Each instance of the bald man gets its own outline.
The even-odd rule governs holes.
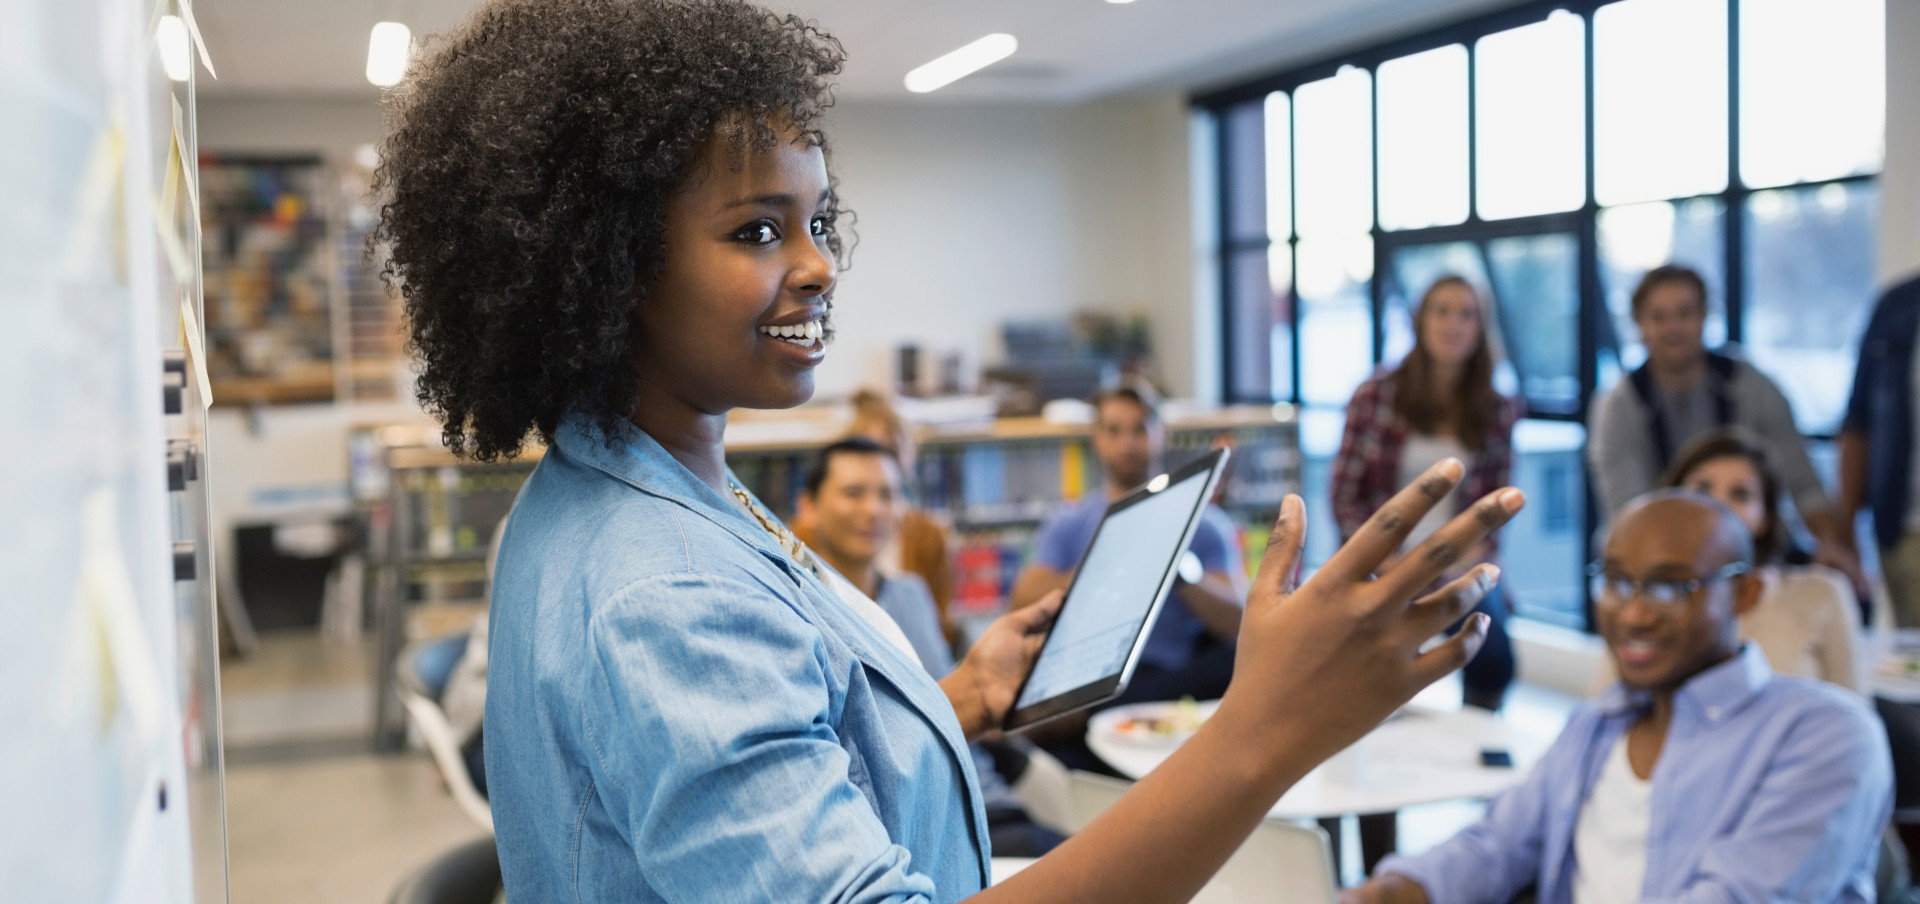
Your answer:
[[[1739,641],[1738,620],[1759,598],[1751,540],[1737,516],[1709,496],[1667,490],[1636,499],[1613,524],[1594,595],[1597,623],[1622,679],[1580,710],[1522,785],[1492,802],[1484,819],[1422,856],[1384,860],[1372,881],[1343,895],[1343,902],[1504,904],[1532,885],[1541,904],[1614,904],[1618,902],[1872,902],[1879,840],[1891,814],[1891,767],[1883,731],[1868,709],[1845,693],[1817,682],[1774,676],[1757,647]]]

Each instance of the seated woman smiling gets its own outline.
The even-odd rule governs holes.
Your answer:
[[[1373,571],[1462,473],[1458,461],[1441,462],[1395,498],[1308,582],[1293,586],[1306,524],[1298,498],[1286,500],[1247,607],[1236,677],[1217,714],[1161,768],[1077,836],[1003,884],[987,889],[989,844],[967,740],[999,726],[1059,603],[1058,597],[1001,618],[938,684],[913,662],[900,633],[874,604],[820,565],[727,471],[722,440],[730,409],[791,407],[807,400],[836,330],[830,315],[844,251],[821,119],[844,54],[813,25],[732,0],[490,0],[454,33],[423,50],[391,101],[393,122],[378,180],[391,274],[405,298],[423,402],[443,420],[449,447],[485,461],[516,455],[534,434],[550,444],[506,524],[492,596],[486,763],[508,898],[527,901],[1179,901],[1193,895],[1292,783],[1475,652],[1485,633],[1482,619],[1422,654],[1422,644],[1472,608],[1496,578],[1485,565],[1417,601],[1411,597],[1523,504],[1511,488],[1487,495],[1374,580]]]

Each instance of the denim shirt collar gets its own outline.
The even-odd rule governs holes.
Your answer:
[[[1773,677],[1772,669],[1757,644],[1749,641],[1733,657],[1696,675],[1682,686],[1675,696],[1676,714],[1685,713],[1708,722],[1717,722],[1736,711],[1764,689]],[[1652,693],[1643,690],[1631,689],[1622,681],[1617,681],[1601,693],[1595,702],[1603,716],[1616,717],[1644,711],[1652,706]]]
[[[646,432],[625,422],[619,425],[620,434],[608,442],[599,426],[585,416],[571,414],[563,418],[555,431],[554,444],[564,455],[643,492],[670,500],[729,531],[791,575],[801,587],[811,586],[817,598],[814,609],[838,627],[854,655],[894,686],[939,736],[970,781],[965,789],[976,815],[975,834],[984,884],[987,880],[987,832],[971,754],[944,694],[926,694],[925,686],[934,685],[919,664],[910,662],[875,628],[847,608],[829,588],[799,566],[776,546],[767,531],[730,501],[705,484]],[[859,642],[844,637],[847,633],[858,634]]]

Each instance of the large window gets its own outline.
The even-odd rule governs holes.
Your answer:
[[[1529,418],[1516,433],[1517,480],[1534,496],[1526,530],[1508,530],[1509,581],[1521,613],[1571,625],[1586,624],[1582,570],[1590,528],[1580,426],[1594,397],[1646,359],[1628,311],[1630,290],[1647,269],[1674,261],[1700,270],[1709,285],[1708,343],[1731,343],[1786,390],[1803,430],[1820,437],[1837,429],[1859,334],[1873,299],[1877,181],[1884,148],[1884,0],[1570,0],[1526,4],[1436,31],[1262,79],[1196,99],[1219,130],[1224,387],[1232,401],[1294,401],[1332,430],[1354,388],[1378,367],[1396,364],[1413,344],[1413,310],[1436,277],[1459,274],[1477,287],[1488,306],[1489,335],[1501,357],[1495,383],[1527,402]]]

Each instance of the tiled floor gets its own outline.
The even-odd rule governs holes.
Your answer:
[[[371,644],[344,645],[324,640],[314,633],[264,634],[260,649],[247,658],[222,663],[223,717],[227,755],[226,781],[230,900],[238,904],[381,904],[404,878],[435,855],[485,833],[458,811],[430,760],[421,753],[381,756],[371,752],[372,687]]]
[[[436,855],[485,833],[462,814],[446,794],[430,761],[421,755],[387,756],[361,754],[296,762],[229,767],[226,776],[231,900],[237,904],[378,904],[387,900],[401,880]]]

